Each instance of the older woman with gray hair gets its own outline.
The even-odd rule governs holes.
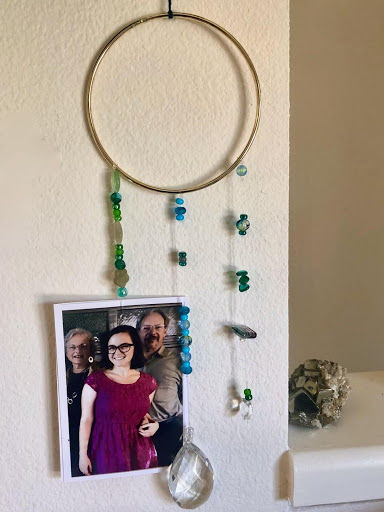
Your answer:
[[[69,427],[71,462],[71,468],[72,476],[84,476],[79,467],[79,428],[81,416],[81,397],[82,391],[85,381],[91,370],[90,364],[93,360],[92,352],[93,352],[92,334],[88,331],[82,328],[74,328],[67,332],[65,336],[65,349],[67,372],[67,396]]]

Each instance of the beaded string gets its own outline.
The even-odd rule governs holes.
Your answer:
[[[245,386],[243,390],[243,398],[239,398],[237,409],[234,410],[239,410],[241,404],[243,404],[242,411],[243,409],[243,418],[247,420],[251,418],[252,412],[252,392],[248,382],[248,376],[245,380]],[[247,214],[241,213],[238,221],[233,221],[233,211],[230,211],[230,217],[232,215],[231,226],[237,228],[238,235],[240,235],[244,239],[250,226],[250,222]],[[236,276],[238,280],[238,288],[239,292],[243,293],[249,290],[250,286],[249,282],[250,280],[247,270],[238,270],[233,272]],[[230,316],[231,324],[234,325],[237,312],[237,293],[230,293]],[[229,248],[229,252],[231,267],[232,268],[236,269],[236,266],[234,244],[238,244],[240,242],[232,237],[230,237]],[[231,208],[233,206],[234,202],[233,194],[234,188],[228,179],[227,191],[228,195],[228,207]],[[236,172],[238,176],[243,177],[247,174],[247,170],[246,166],[242,164],[237,167]],[[240,337],[242,344],[244,343],[244,338]],[[235,346],[233,350],[237,350]]]
[[[121,224],[122,217],[120,204],[122,199],[120,192],[120,175],[118,169],[112,169],[111,178],[111,192],[110,199],[112,204],[113,224],[113,238],[114,260],[115,273],[114,276],[114,283],[118,287],[116,292],[118,297],[123,298],[127,296],[128,294],[126,287],[127,282],[129,281],[129,277],[124,259],[123,236],[123,232]]]
[[[181,347],[181,358],[182,362],[181,366],[181,370],[183,374],[188,375],[192,372],[192,368],[190,364],[191,357],[190,350],[190,346],[192,342],[192,338],[189,331],[190,323],[188,319],[188,316],[190,312],[190,308],[186,306],[179,307],[180,319],[181,335],[180,339]]]

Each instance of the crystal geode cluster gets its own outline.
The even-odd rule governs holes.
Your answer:
[[[325,360],[309,359],[295,369],[289,380],[289,419],[290,423],[312,428],[319,428],[336,421],[341,417],[341,410],[347,399],[351,389],[349,381],[346,375],[348,371],[339,364]]]

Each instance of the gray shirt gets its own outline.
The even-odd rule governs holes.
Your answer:
[[[152,418],[160,422],[164,421],[172,417],[177,416],[182,414],[182,374],[180,368],[180,354],[178,350],[170,349],[163,346],[159,351],[151,356],[145,364],[144,371],[152,376],[156,379],[158,386],[149,412]]]

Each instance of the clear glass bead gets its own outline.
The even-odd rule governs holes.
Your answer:
[[[122,227],[120,222],[114,222],[113,225],[113,232],[114,244],[121,244],[123,239],[123,232]]]
[[[193,429],[189,427],[185,429],[184,438],[184,444],[176,456],[170,469],[168,484],[171,495],[175,501],[181,508],[188,509],[194,509],[200,506],[208,500],[213,488],[214,476],[212,467],[207,457],[197,446],[192,443]]]

